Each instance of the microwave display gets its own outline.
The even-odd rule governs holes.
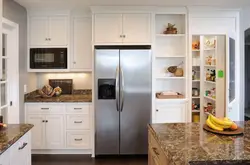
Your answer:
[[[67,69],[67,48],[31,48],[30,51],[30,68],[33,69]]]

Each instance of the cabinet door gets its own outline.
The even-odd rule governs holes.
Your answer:
[[[94,39],[95,43],[117,43],[122,43],[122,14],[97,14],[95,15],[94,26]]]
[[[49,17],[49,44],[53,46],[64,46],[68,45],[68,20],[66,16],[57,16],[53,17]]]
[[[45,145],[44,147],[45,141],[44,142],[45,132],[45,116],[43,115],[28,115],[27,119],[27,123],[33,124],[34,126],[31,131],[32,139],[31,137],[32,141],[31,139],[32,145],[32,149],[44,149]]]
[[[92,23],[91,18],[74,18],[73,26],[73,59],[71,64],[72,68],[71,69],[86,71],[87,70],[91,70],[92,68]]]
[[[151,19],[150,14],[123,14],[123,35],[125,35],[123,41],[125,43],[150,43],[151,39]]]
[[[9,149],[3,153],[0,157],[0,165],[10,165],[10,149]]]
[[[165,104],[163,105],[158,105],[156,111],[156,123],[181,123],[186,122],[186,104]]]
[[[46,148],[49,149],[62,149],[64,146],[64,135],[65,137],[64,126],[63,115],[47,115],[46,118]]]
[[[47,45],[48,43],[48,37],[49,39],[48,32],[48,17],[30,17],[29,22],[29,39],[30,45],[34,46],[38,46]]]

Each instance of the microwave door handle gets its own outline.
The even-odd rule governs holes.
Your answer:
[[[116,72],[116,84],[115,88],[116,92],[116,108],[118,112],[119,110],[119,104],[120,94],[119,96],[120,89],[119,84],[120,80],[119,76],[121,76],[119,74],[120,70],[119,72],[119,68],[117,65]]]

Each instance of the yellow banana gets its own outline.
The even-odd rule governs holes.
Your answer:
[[[227,121],[219,119],[214,116],[210,114],[209,117],[210,115],[210,120],[211,120],[215,123],[223,126],[224,127],[231,127],[233,123],[232,121]]]
[[[217,123],[210,119],[210,120],[215,126],[220,127],[224,129],[227,129],[231,127],[231,125],[221,125]]]
[[[206,119],[206,124],[211,128],[218,131],[223,131],[224,129],[220,127],[215,126],[210,120],[210,117],[208,117],[207,121]]]

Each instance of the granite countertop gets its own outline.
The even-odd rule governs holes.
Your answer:
[[[9,124],[7,128],[2,130],[0,130],[0,155],[4,152],[12,145],[17,141],[26,133],[34,126],[30,124]]]
[[[44,98],[39,95],[37,91],[34,91],[25,95],[25,99],[24,102],[92,102],[92,91],[90,90],[76,90],[78,91],[73,91],[73,94],[67,94],[59,96]]]
[[[196,165],[205,164],[201,161],[208,161],[212,164],[223,164],[229,162],[232,164],[231,161],[233,160],[237,161],[234,163],[246,164],[250,164],[250,122],[238,122],[237,124],[244,128],[244,135],[232,136],[225,136],[213,134],[206,131],[201,127],[199,123],[195,123],[162,124],[153,124],[149,125],[149,128],[159,143],[161,147],[164,151],[166,156],[171,159],[170,161],[170,165],[190,165],[188,164]],[[218,160],[223,160],[219,163]],[[243,163],[239,163],[242,161]]]

